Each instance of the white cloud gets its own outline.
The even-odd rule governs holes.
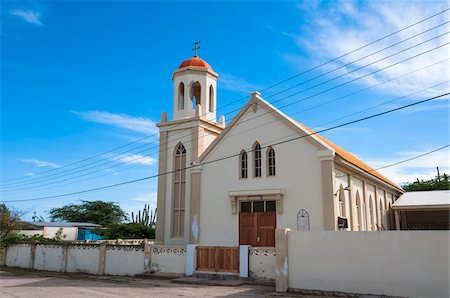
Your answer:
[[[25,163],[28,163],[33,164],[38,167],[45,167],[58,168],[62,166],[60,165],[55,163],[43,161],[35,159],[21,159],[19,160]]]
[[[22,20],[31,24],[42,26],[43,24],[41,20],[41,13],[35,11],[29,10],[15,9],[17,10],[12,10],[10,13],[11,15],[16,16],[22,19]]]
[[[380,170],[378,171],[391,180],[399,184],[407,182],[412,182],[418,179],[430,179],[437,175],[436,167],[439,167],[440,173],[450,173],[450,150],[447,148],[413,160]],[[378,168],[417,156],[425,153],[430,150],[425,150],[421,151],[415,151],[399,152],[392,158],[384,158],[366,159],[367,163],[374,168]]]
[[[253,91],[261,90],[261,86],[256,85],[251,83],[240,77],[235,76],[230,74],[221,74],[220,79],[220,87],[227,90],[243,93],[249,93]]]
[[[363,5],[350,1],[331,2],[317,10],[305,10],[302,6],[297,7],[309,15],[310,24],[302,29],[301,34],[291,34],[294,41],[300,48],[305,50],[318,61],[313,64],[318,64],[333,59],[396,31],[408,26],[447,8],[447,2],[431,1],[414,2],[402,1],[379,1],[367,2]],[[449,46],[442,47],[424,55],[384,70],[383,68],[423,52],[447,43],[449,38],[448,34],[359,70],[356,69],[445,33],[448,29],[448,25],[443,25],[426,33],[413,38],[392,48],[380,52],[330,74],[332,77],[355,70],[351,75],[343,77],[345,81],[363,76],[375,71],[382,70],[376,74],[370,75],[358,81],[366,85],[373,85],[413,71],[449,57]],[[448,69],[450,65],[448,61],[444,63],[440,63],[433,67],[407,76],[389,83],[383,84],[377,88],[388,94],[403,95],[433,86],[449,79]],[[446,22],[448,13],[444,13],[347,56],[341,58],[322,69],[329,71],[358,59]],[[286,53],[282,56],[294,65],[304,69],[304,57],[290,53]],[[425,97],[441,93],[448,89],[448,85],[441,85],[419,95]]]
[[[132,154],[128,155],[119,155],[112,158],[113,162],[114,161],[125,163],[147,165],[152,165],[156,163],[155,159],[149,156],[145,156],[140,154]]]
[[[130,130],[147,134],[153,134],[158,132],[156,126],[156,122],[146,118],[140,117],[134,117],[129,115],[123,114],[115,114],[104,111],[93,110],[95,111],[77,112],[79,111],[70,111],[74,114],[77,115],[86,120],[92,122],[104,124],[109,125],[116,127]]]

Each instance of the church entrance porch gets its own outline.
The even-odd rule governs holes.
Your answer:
[[[276,212],[275,211],[276,206],[275,201],[266,201],[257,200],[253,201],[244,201],[240,202],[239,225],[239,245],[250,245],[254,247],[275,247]]]

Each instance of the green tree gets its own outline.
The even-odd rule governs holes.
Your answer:
[[[93,201],[88,201],[82,200],[80,204],[71,204],[58,208],[51,209],[49,213],[51,221],[83,222],[95,223],[103,226],[107,226],[120,223],[124,220],[127,220],[127,215],[115,202]]]
[[[120,224],[116,224],[112,225],[105,229],[99,229],[95,231],[102,235],[107,239],[154,239],[155,235],[155,230],[148,226],[142,224],[134,223],[122,223]]]
[[[11,211],[5,204],[0,204],[0,244],[4,244],[2,243],[9,237],[14,234],[14,230],[20,229],[21,226],[20,215],[18,212]]]
[[[421,180],[417,179],[417,181],[408,183],[407,183],[401,187],[407,192],[416,191],[420,191],[443,190],[450,190],[449,177],[448,175],[444,173],[443,175],[439,175],[439,174],[433,178],[429,180]]]

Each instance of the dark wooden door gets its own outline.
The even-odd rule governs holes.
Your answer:
[[[276,212],[249,212],[247,213],[239,213],[239,240],[241,245],[250,245],[256,247],[274,247],[275,245]]]
[[[275,247],[275,238],[276,216],[276,212],[262,212],[257,214],[257,240],[258,246],[265,247]]]

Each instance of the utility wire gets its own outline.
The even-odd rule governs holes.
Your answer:
[[[401,32],[435,17],[444,13],[450,9],[445,9],[419,21],[398,30],[362,46],[344,54],[321,64],[302,72],[283,80],[269,86],[260,90],[261,92],[275,87],[286,82],[317,69],[328,64],[333,62],[367,47]],[[40,175],[51,172],[60,170],[60,169],[69,167],[73,165],[81,163],[107,154],[117,150],[131,145],[142,141],[158,134],[157,133],[147,136],[126,144],[93,156],[80,160],[64,165],[58,168],[52,169],[37,173],[34,176]],[[34,178],[32,177],[25,177],[21,176],[16,178],[4,180],[1,182],[6,182]],[[248,95],[237,100],[223,106],[222,108],[229,105],[233,104],[242,100],[248,98]],[[434,29],[434,27],[426,31]]]
[[[414,58],[446,45],[445,44],[418,54],[398,62],[383,68],[370,73],[362,77],[353,79],[349,81],[320,92],[312,95],[308,97],[290,103],[286,105],[281,107],[282,108],[296,104],[305,100],[345,85],[370,75],[386,69]],[[41,186],[45,186],[67,181],[67,179],[56,181],[50,183],[42,184],[37,186],[23,187],[17,186],[13,188],[16,190],[23,190]],[[46,180],[51,180],[61,178],[59,177],[69,176],[79,172],[83,172],[106,164],[114,162],[115,161],[109,161],[99,165],[88,168],[72,173],[53,178],[48,179]],[[259,117],[263,116],[268,113],[265,113],[251,118],[241,122],[241,124]],[[146,157],[145,156],[130,159],[130,163],[144,157]],[[72,179],[92,174],[91,172],[87,174],[81,175],[75,177],[69,178]],[[41,183],[45,181],[34,181],[27,184],[32,184]],[[277,101],[279,101],[299,93],[298,91],[297,93],[288,96]],[[139,153],[150,150],[151,148],[136,152]],[[109,168],[115,167],[120,165],[115,165]],[[120,158],[121,159],[126,158],[127,156]],[[11,191],[10,189],[5,191]],[[172,140],[173,142],[177,140]]]
[[[440,95],[429,98],[406,105],[402,106],[386,111],[348,122],[341,124],[315,132],[285,140],[269,145],[261,146],[261,150],[262,149],[272,146],[272,147],[283,144],[314,135],[363,121],[378,117],[384,115],[407,108],[437,99],[449,95],[450,93],[445,93]],[[173,173],[176,170],[163,173],[123,182],[85,190],[69,193],[58,195],[48,196],[28,199],[14,200],[2,200],[1,202],[5,203],[16,202],[29,201],[33,201],[53,198],[57,198],[90,192],[111,188],[147,180],[155,178],[161,176]],[[212,163],[221,161],[235,157],[239,156],[240,152],[234,154],[222,157],[217,159],[196,164],[185,167],[182,169],[189,169]]]
[[[412,96],[422,92],[442,85],[450,81],[447,81],[442,83],[434,85],[430,87],[390,100],[374,106],[359,111],[346,116],[337,118],[333,120],[326,122],[328,123],[343,119],[353,115],[379,107],[386,104],[391,103],[400,99]],[[105,173],[89,178],[71,182],[49,187],[45,188],[42,188],[44,185],[33,187],[33,190],[25,191],[18,191],[10,190],[15,193],[17,192],[24,193],[34,192],[37,190],[34,188],[39,188],[39,191],[45,190],[47,189],[58,188],[63,186],[77,184],[84,181],[91,180],[97,178],[112,175],[109,173]],[[136,160],[140,159],[142,157],[139,157],[128,161],[122,164],[118,164],[102,169],[93,172],[63,180],[61,182],[78,178],[83,176],[87,176],[108,170],[113,168],[125,166],[129,163],[132,163]],[[260,127],[272,124],[273,123],[279,121],[277,118],[276,120],[259,125],[245,130],[238,133],[230,134],[224,136],[223,140],[236,136],[254,129]],[[293,114],[291,116],[305,112],[307,110],[303,110]],[[126,169],[132,168],[134,166],[128,166]],[[318,127],[322,127],[326,124],[322,124]],[[1,192],[11,192],[6,190]],[[323,104],[330,103],[327,102]],[[339,99],[344,97],[340,97]]]

